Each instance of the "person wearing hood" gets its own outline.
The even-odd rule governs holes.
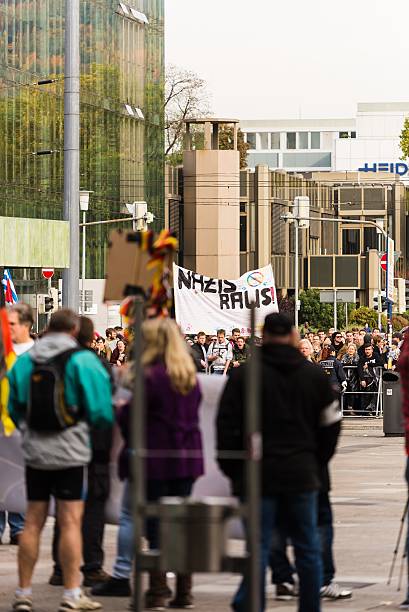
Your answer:
[[[80,589],[80,569],[82,553],[81,522],[86,491],[86,467],[91,459],[90,427],[110,427],[113,422],[110,377],[94,353],[80,347],[75,339],[79,326],[79,318],[72,310],[62,309],[52,314],[47,334],[40,339],[29,352],[22,355],[8,374],[10,389],[8,408],[11,419],[21,431],[28,505],[24,530],[20,537],[18,563],[19,583],[13,604],[14,612],[29,612],[33,609],[32,590],[32,576],[38,557],[41,533],[47,518],[51,495],[55,498],[61,534],[59,553],[63,572],[64,590],[59,612],[100,609],[101,605],[85,596]]]
[[[317,524],[317,503],[320,480],[321,466],[326,464],[334,453],[340,429],[341,414],[327,377],[321,369],[306,360],[298,350],[299,334],[285,315],[273,313],[266,317],[261,352],[261,428],[263,439],[263,454],[261,468],[261,610],[265,610],[265,575],[278,515],[287,516],[289,533],[293,543],[300,582],[300,612],[318,612],[320,608],[320,589],[322,584],[320,546]],[[246,446],[244,420],[246,391],[246,365],[232,371],[221,398],[217,418],[217,452],[244,451]],[[220,468],[231,481],[234,494],[244,500],[243,466],[240,461],[219,457]],[[232,608],[237,612],[247,612],[249,592],[247,575],[245,575],[232,603]]]
[[[109,576],[103,569],[104,556],[103,543],[105,524],[105,508],[110,492],[110,462],[113,434],[113,427],[102,428],[91,428],[91,435],[92,457],[87,470],[88,481],[87,494],[82,522],[83,556],[84,563],[81,569],[84,577],[83,584],[86,588],[107,580]],[[58,553],[60,537],[60,531],[57,519],[54,526],[54,534],[52,546],[52,553],[54,564],[53,572],[48,583],[53,586],[63,586],[63,575]],[[94,324],[90,318],[81,315],[77,340],[81,347],[92,352],[92,343],[95,336]],[[107,371],[113,383],[112,371],[108,364],[97,355],[100,362]]]
[[[343,348],[344,344],[344,340],[342,335],[341,332],[336,331],[332,334],[331,339],[332,347],[333,347],[335,351],[335,355],[336,357],[342,348]]]

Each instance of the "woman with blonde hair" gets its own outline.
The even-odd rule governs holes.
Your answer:
[[[195,480],[204,473],[202,441],[199,425],[199,407],[201,395],[196,376],[196,369],[188,348],[174,320],[157,318],[145,321],[142,326],[144,345],[142,360],[144,371],[146,407],[146,497],[149,502],[155,502],[166,496],[186,497],[190,495]],[[118,411],[118,422],[125,442],[119,461],[119,478],[125,481],[125,489],[122,503],[118,539],[118,551],[112,577],[106,582],[94,587],[92,591],[95,595],[116,596],[130,594],[130,577],[132,572],[133,550],[133,531],[129,458],[132,452],[130,428],[132,402],[130,401]],[[152,610],[164,609],[172,595],[166,584],[166,572],[151,571],[150,584],[145,596],[145,609]],[[191,575],[177,575],[175,596],[168,604],[169,608],[188,609],[193,607]],[[151,549],[159,549],[158,520],[149,518],[146,525],[146,536]],[[132,382],[129,375],[126,385],[132,388]]]

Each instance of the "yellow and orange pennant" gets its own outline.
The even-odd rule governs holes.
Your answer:
[[[14,424],[10,418],[7,407],[9,395],[9,385],[7,377],[7,373],[12,367],[15,362],[16,358],[13,348],[10,332],[7,313],[6,309],[2,308],[0,311],[0,418],[5,436],[11,436],[15,428]]]

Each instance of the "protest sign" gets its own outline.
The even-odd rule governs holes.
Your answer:
[[[178,266],[174,263],[174,290],[176,319],[184,334],[194,334],[201,330],[209,334],[215,334],[218,328],[222,328],[230,332],[232,328],[239,328],[243,335],[250,335],[250,305],[254,300],[256,308],[256,329],[259,333],[267,314],[278,311],[278,305],[273,272],[271,264],[256,270],[249,271],[236,280],[220,280],[204,276]]]

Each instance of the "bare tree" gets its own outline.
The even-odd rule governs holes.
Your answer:
[[[182,138],[183,140],[184,120],[187,118],[192,118],[209,115],[210,111],[210,97],[206,89],[206,85],[205,81],[192,71],[186,70],[173,65],[168,65],[166,73],[165,102],[165,154],[168,156],[180,152],[183,147]]]

